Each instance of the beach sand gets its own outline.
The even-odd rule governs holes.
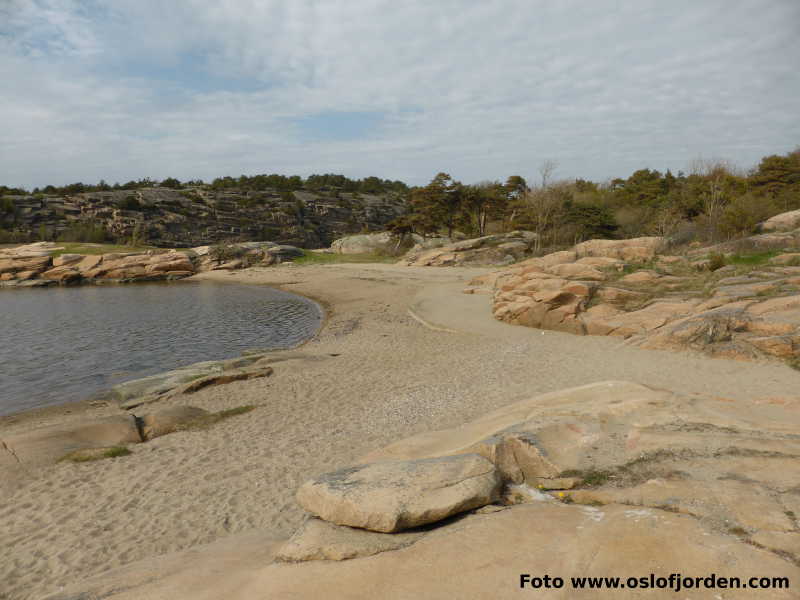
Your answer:
[[[506,325],[492,320],[488,296],[460,294],[467,280],[487,269],[401,267],[387,264],[308,266],[286,265],[235,272],[213,272],[196,277],[274,286],[319,300],[329,313],[325,326],[316,338],[296,350],[283,352],[272,377],[228,384],[166,401],[162,405],[189,404],[215,411],[253,403],[259,408],[200,431],[178,432],[131,448],[131,456],[81,464],[61,463],[31,472],[18,486],[0,485],[0,599],[38,598],[84,578],[133,561],[199,545],[242,532],[261,530],[276,538],[288,537],[303,517],[293,498],[297,486],[313,475],[353,463],[361,455],[415,433],[459,425],[498,407],[541,393],[608,379],[629,380],[681,392],[741,399],[799,395],[800,373],[782,365],[717,360],[685,353],[643,350],[622,344],[619,338],[583,337]],[[0,437],[47,425],[118,413],[116,408],[83,402],[0,418]]]

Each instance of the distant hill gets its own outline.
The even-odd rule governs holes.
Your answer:
[[[391,190],[373,193],[346,191],[333,187],[287,191],[274,188],[251,190],[233,188],[215,189],[211,186],[196,186],[177,189],[158,187],[87,192],[61,195],[4,195],[0,214],[0,242],[37,240],[100,241],[130,241],[164,247],[189,247],[225,241],[245,241],[266,240],[308,248],[328,246],[336,238],[347,234],[384,229],[385,224],[406,211],[407,199],[403,190]]]

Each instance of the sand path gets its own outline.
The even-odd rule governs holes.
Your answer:
[[[237,533],[261,529],[277,537],[288,537],[303,515],[292,499],[296,487],[309,476],[353,462],[366,452],[414,433],[458,425],[498,407],[540,393],[606,379],[626,379],[687,393],[740,398],[799,395],[800,373],[784,366],[745,363],[627,347],[614,338],[582,337],[510,326],[492,320],[487,296],[460,294],[466,280],[485,269],[425,268],[349,264],[255,269],[231,274],[215,272],[198,277],[278,286],[322,301],[329,311],[329,320],[320,335],[276,364],[272,378],[233,383],[169,401],[217,410],[254,403],[260,408],[204,431],[180,432],[134,447],[132,456],[83,464],[58,464],[36,472],[17,489],[0,488],[0,599],[34,599],[93,574],[140,559],[202,544]],[[67,420],[114,413],[115,409],[80,403],[0,420],[0,435]]]

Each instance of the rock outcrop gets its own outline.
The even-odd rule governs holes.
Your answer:
[[[403,246],[403,238],[388,232],[381,232],[379,233],[363,234],[348,236],[335,240],[331,245],[331,250],[337,254],[379,254],[389,256],[396,255]]]
[[[296,247],[267,242],[250,242],[226,245],[204,246],[186,250],[150,250],[145,252],[113,253],[97,255],[63,254],[51,257],[50,254],[62,249],[54,244],[45,242],[0,251],[0,287],[36,287],[52,285],[71,285],[89,283],[160,281],[180,279],[205,271],[218,270],[232,270],[255,266],[268,266],[303,256],[303,251]]]
[[[459,513],[491,503],[499,494],[500,479],[492,463],[475,453],[456,456],[405,461],[388,461],[356,466],[319,476],[301,486],[297,493],[298,503],[309,512],[335,524],[361,528],[377,532],[390,533],[429,524]]]
[[[10,436],[0,440],[0,446],[27,468],[36,467],[51,463],[74,451],[92,448],[119,446],[142,442],[135,416],[126,414],[67,426],[55,426],[43,428],[28,433]]]
[[[258,190],[210,190],[198,186],[181,189],[155,188],[83,193],[67,196],[7,196],[14,208],[13,212],[0,214],[0,227],[21,236],[38,235],[43,230],[55,238],[76,228],[90,226],[100,228],[115,239],[139,239],[145,244],[163,247],[190,247],[208,244],[246,240],[270,239],[279,243],[311,248],[327,246],[336,238],[364,230],[379,230],[406,210],[406,199],[402,193],[357,194],[331,189],[284,192],[274,189]]]
[[[408,266],[458,266],[481,265],[504,265],[512,263],[529,255],[536,239],[536,234],[525,231],[515,231],[510,233],[490,235],[478,238],[459,241],[431,249],[427,247],[422,243],[410,250],[399,263]]]
[[[259,598],[412,598],[504,598],[524,594],[522,576],[563,578],[563,585],[537,590],[543,597],[567,600],[576,596],[571,577],[618,577],[631,593],[658,599],[676,597],[675,573],[691,598],[717,598],[718,592],[704,578],[737,577],[745,586],[727,586],[724,598],[744,600],[753,597],[752,587],[762,584],[770,598],[795,599],[794,581],[800,574],[800,495],[797,488],[799,451],[800,397],[746,401],[678,395],[633,383],[611,381],[541,395],[501,408],[463,426],[414,436],[363,457],[359,466],[319,478],[327,486],[339,487],[338,498],[359,487],[356,473],[373,470],[383,491],[395,486],[409,499],[415,486],[421,502],[430,483],[436,490],[452,480],[448,471],[440,481],[406,479],[402,464],[458,460],[489,464],[503,484],[503,499],[484,497],[486,505],[421,529],[389,534],[345,527],[311,517],[289,541],[272,547],[259,565],[227,569],[225,576],[199,587],[184,565],[202,570],[206,555],[195,550],[169,558],[172,569],[145,577],[133,565],[72,586],[47,600],[100,596],[115,600],[147,597],[160,600],[223,596],[236,600]],[[592,599],[622,598],[618,588],[592,589]],[[233,565],[232,552],[215,545],[214,560]]]
[[[767,232],[774,232],[772,231],[782,232],[791,231],[800,228],[800,210],[795,210],[793,211],[785,212],[774,216],[761,223],[760,226],[761,230]]]
[[[103,396],[115,403],[122,409],[132,409],[144,404],[150,404],[180,394],[190,394],[209,386],[226,384],[231,382],[270,376],[274,371],[268,364],[273,359],[269,353],[255,353],[243,357],[217,361],[204,361],[162,373],[121,383],[113,387]]]
[[[572,249],[522,261],[502,270],[475,278],[464,291],[468,293],[490,293],[493,297],[494,318],[513,324],[583,335],[613,335],[646,348],[692,349],[723,357],[744,359],[773,358],[795,361],[800,351],[800,265],[795,253],[785,253],[769,262],[756,266],[727,266],[710,273],[704,261],[691,262],[687,257],[659,255],[664,243],[660,238],[640,238],[628,240],[595,240],[579,244]]]

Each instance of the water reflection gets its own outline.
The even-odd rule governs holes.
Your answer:
[[[170,284],[146,284],[17,290],[0,292],[0,414],[85,398],[114,384],[200,361],[232,357],[249,348],[284,348],[293,346],[312,336],[322,322],[319,307],[309,300],[270,288],[255,286],[181,282]]]

